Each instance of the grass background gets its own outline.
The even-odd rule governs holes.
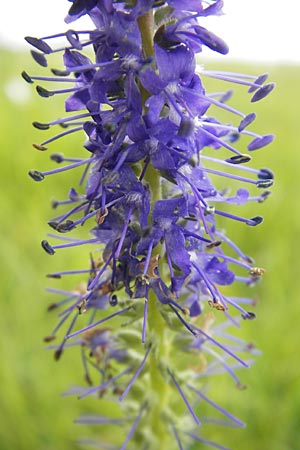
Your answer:
[[[0,377],[1,394],[0,411],[0,450],[68,450],[80,448],[75,442],[85,431],[72,421],[82,412],[89,410],[88,400],[80,402],[74,397],[63,398],[60,394],[71,383],[82,383],[79,359],[70,352],[58,364],[44,348],[43,336],[49,334],[55,323],[55,318],[46,312],[46,305],[51,302],[51,296],[43,290],[48,281],[44,275],[59,268],[75,267],[78,254],[62,252],[51,258],[42,251],[39,244],[49,230],[46,223],[51,217],[50,198],[64,199],[73,176],[68,174],[47,179],[40,186],[28,178],[27,172],[29,168],[45,169],[50,166],[48,155],[34,150],[30,143],[40,141],[42,132],[32,129],[30,124],[33,120],[46,121],[63,114],[61,99],[41,99],[18,77],[23,67],[32,72],[29,54],[12,53],[2,49],[0,53],[1,67],[1,130],[0,137],[1,159],[0,171],[1,221],[1,246],[2,304],[0,318],[0,352],[1,356]],[[255,294],[260,300],[256,311],[257,321],[245,323],[243,334],[255,342],[263,353],[250,370],[239,374],[249,389],[239,392],[229,380],[216,395],[223,398],[222,404],[247,423],[247,428],[242,430],[215,430],[216,440],[236,450],[270,449],[275,450],[298,450],[300,440],[300,420],[299,334],[300,297],[299,292],[299,256],[300,222],[297,208],[300,174],[299,129],[300,67],[284,66],[254,67],[227,62],[225,68],[254,74],[268,71],[277,84],[276,90],[270,97],[254,106],[259,116],[253,129],[266,133],[273,132],[277,135],[276,143],[255,153],[255,167],[272,167],[277,177],[271,198],[262,205],[253,204],[246,206],[244,215],[250,217],[262,213],[265,219],[261,226],[254,229],[231,223],[231,235],[247,253],[254,257],[258,265],[267,269],[264,279],[255,290]],[[73,154],[81,145],[73,136],[52,145],[51,150]],[[244,91],[239,89],[233,103],[249,113],[253,110]]]

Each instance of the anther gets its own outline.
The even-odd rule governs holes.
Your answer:
[[[51,201],[51,207],[54,209],[56,209],[59,205],[60,204],[59,201],[58,201],[54,199]]]
[[[32,124],[34,127],[40,130],[48,130],[50,127],[50,125],[45,123],[41,123],[36,121],[35,120]]]
[[[24,38],[26,42],[27,42],[34,47],[39,50],[43,53],[49,54],[53,51],[51,47],[46,43],[42,40],[34,37],[28,36],[27,36]]]
[[[51,246],[47,240],[43,240],[41,243],[42,248],[50,255],[54,255],[55,253],[54,249]]]
[[[61,153],[54,153],[50,155],[50,159],[55,162],[58,163],[60,163],[64,161],[64,155]]]
[[[48,148],[46,146],[39,144],[37,144],[33,143],[32,146],[36,149],[40,151],[46,151]]]
[[[252,151],[255,150],[259,149],[271,143],[274,139],[274,135],[271,134],[267,135],[263,135],[265,136],[255,138],[253,141],[252,140],[248,146],[248,150]]]
[[[87,303],[86,299],[83,299],[81,303],[78,305],[77,306],[78,312],[80,315],[85,313],[87,310]]]
[[[24,80],[28,83],[32,84],[34,83],[30,76],[28,75],[26,71],[22,71],[21,75]]]
[[[204,210],[204,213],[205,217],[207,215],[214,214],[215,210],[215,207],[213,206],[207,205]]]
[[[110,306],[114,307],[118,304],[118,300],[117,295],[113,294],[109,299],[109,302]]]
[[[31,49],[31,54],[33,58],[35,61],[36,62],[43,67],[47,67],[48,65],[47,60],[44,55],[45,54],[32,50]]]
[[[250,220],[246,222],[247,224],[247,225],[251,226],[255,226],[261,224],[263,221],[263,217],[259,216],[256,216],[250,219]]]
[[[49,312],[55,310],[58,306],[58,304],[56,303],[52,303],[48,305],[47,311]]]
[[[248,93],[252,93],[253,92],[259,88],[259,85],[261,85],[267,80],[268,76],[267,72],[266,74],[259,75],[255,80],[254,83],[254,85],[249,88]]]
[[[251,99],[251,102],[256,102],[264,98],[274,89],[275,85],[275,83],[268,83],[260,88],[256,91]]]
[[[56,339],[56,336],[46,336],[43,338],[44,342],[48,343]]]
[[[100,225],[104,222],[105,218],[108,214],[108,208],[105,207],[104,211],[103,213],[101,208],[97,211],[96,216],[96,221],[98,225]]]
[[[260,180],[256,182],[256,186],[259,188],[265,189],[269,188],[274,184],[274,180],[272,179],[267,179],[263,180]]]
[[[261,195],[258,200],[259,203],[263,203],[271,194],[271,192],[269,191],[264,191]]]
[[[235,155],[231,157],[226,159],[225,161],[232,164],[237,164],[235,165],[247,163],[252,159],[249,155],[245,154],[241,154],[239,155]]]
[[[212,249],[216,247],[219,247],[222,243],[222,241],[218,240],[216,241],[214,241],[206,245],[207,250],[208,249]]]
[[[40,172],[36,170],[30,170],[28,173],[29,175],[33,180],[38,182],[43,180],[45,178],[43,174]]]
[[[59,360],[63,352],[63,350],[64,349],[60,348],[56,350],[54,354],[54,358],[57,362]]]
[[[257,267],[254,267],[249,270],[249,275],[256,277],[258,276],[260,277],[264,275],[265,271],[265,269]]]
[[[246,314],[243,314],[241,315],[244,320],[254,320],[256,317],[255,313],[251,312],[246,312]]]
[[[273,173],[270,169],[266,168],[261,168],[263,169],[260,169],[258,174],[258,178],[262,180],[267,180],[275,178]]]
[[[46,276],[47,278],[56,279],[61,279],[61,275],[57,274],[47,274]]]
[[[217,310],[218,311],[225,311],[225,307],[221,303],[214,301],[209,300],[208,302],[209,306]]]
[[[240,132],[242,131],[256,119],[256,114],[254,113],[250,113],[244,117],[240,123],[239,128],[238,126],[238,131]]]
[[[65,70],[53,69],[51,69],[51,72],[56,76],[60,76],[62,77],[70,75],[70,72],[69,72]]]
[[[52,92],[38,85],[37,87],[36,85],[36,90],[39,95],[44,98],[47,98],[54,95]]]
[[[55,230],[61,233],[65,233],[71,230],[73,227],[74,222],[71,220],[66,220],[66,222],[62,223],[60,223],[53,221],[48,222],[48,225]]]

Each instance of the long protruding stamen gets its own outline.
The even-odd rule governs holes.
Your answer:
[[[198,418],[191,405],[184,393],[179,384],[175,378],[172,372],[168,368],[168,372],[169,374],[171,379],[176,387],[176,388],[184,402],[192,416],[194,420],[197,425],[200,425],[200,421]]]
[[[211,447],[213,447],[219,450],[231,450],[227,447],[225,447],[216,443],[216,442],[206,439],[194,434],[195,433],[186,432],[185,434],[187,435],[195,441],[197,441],[207,445]]]
[[[71,334],[69,334],[65,337],[68,339],[69,339],[78,335],[107,321],[118,315],[122,314],[128,311],[133,307],[131,306],[129,306],[112,314],[106,317],[79,330]]]
[[[147,286],[146,291],[146,297],[144,301],[143,321],[142,334],[142,343],[144,344],[146,341],[146,331],[147,327],[148,309],[148,301],[149,289]]]
[[[78,399],[82,399],[94,393],[99,391],[103,391],[110,385],[126,374],[130,372],[132,370],[129,368],[127,368],[115,376],[111,378],[107,381],[98,386],[95,386],[91,388],[87,389],[85,389],[83,393],[80,395],[79,395]]]
[[[134,207],[135,206],[131,206],[128,212],[125,222],[120,239],[115,253],[115,258],[118,259],[124,242],[129,224]]]
[[[85,164],[88,164],[94,161],[90,158],[85,160],[80,160],[72,164],[47,171],[41,172],[34,170],[29,171],[29,175],[36,181],[41,181],[36,178],[41,176],[42,180],[45,176],[55,174],[61,172],[67,171]]]
[[[40,144],[33,144],[34,147],[40,150],[46,150],[47,148],[45,146],[50,143],[55,141],[65,136],[69,135],[78,131],[82,131],[83,129],[83,127],[81,126],[79,127],[73,128],[65,131],[54,136],[44,141]]]
[[[125,450],[137,427],[142,417],[142,415],[147,405],[148,404],[144,403],[141,408],[139,413],[134,422],[125,440],[120,449],[121,450]]]
[[[245,425],[244,423],[234,416],[211,400],[201,391],[188,384],[188,387],[194,392],[201,398],[224,415],[231,420],[237,425],[240,427],[244,427]]]
[[[208,340],[221,349],[245,367],[249,368],[248,364],[232,352],[225,346],[221,344],[201,329],[195,326],[192,327],[201,334]]]
[[[144,365],[145,365],[146,361],[151,349],[151,345],[150,344],[145,354],[143,359],[134,375],[130,381],[127,387],[118,400],[123,401],[125,397],[126,397],[134,383],[143,369]]]
[[[214,210],[214,213],[220,215],[224,217],[233,219],[244,223],[250,226],[256,226],[263,222],[263,218],[260,216],[256,216],[251,219],[248,219],[238,216],[218,210]]]
[[[179,450],[184,450],[177,430],[173,424],[171,424],[172,430],[176,441],[178,446]]]

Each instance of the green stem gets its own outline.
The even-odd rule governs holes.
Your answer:
[[[168,431],[161,414],[166,410],[169,397],[169,387],[162,372],[161,368],[165,366],[169,356],[169,348],[167,336],[168,329],[165,321],[160,313],[158,300],[152,289],[149,296],[148,321],[148,335],[153,345],[152,350],[149,356],[149,367],[150,383],[151,401],[149,423],[152,429],[153,443],[153,449],[163,448],[167,448]],[[144,56],[147,57],[154,55],[153,38],[154,23],[153,14],[151,10],[143,16],[139,17],[138,22],[141,35]],[[146,171],[144,179],[149,185],[151,192],[152,210],[154,205],[157,200],[161,199],[161,181],[159,172],[150,163]],[[141,85],[141,90],[144,104],[150,94]],[[162,246],[160,245],[155,248],[155,252],[162,253]]]
[[[143,52],[144,52],[144,56],[147,58],[151,56],[153,56],[154,52],[153,39],[154,19],[152,10],[150,10],[144,15],[139,17],[138,20],[138,24],[141,35]]]

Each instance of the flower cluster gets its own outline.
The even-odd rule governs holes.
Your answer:
[[[36,89],[43,98],[68,93],[65,105],[67,116],[47,123],[33,122],[36,128],[44,131],[59,124],[64,130],[33,147],[44,152],[50,143],[71,133],[85,133],[85,156],[81,158],[54,153],[50,158],[60,166],[45,172],[30,170],[29,175],[37,182],[50,175],[82,166],[83,172],[80,182],[86,189],[81,193],[72,186],[66,200],[53,202],[53,208],[68,207],[48,223],[61,241],[55,245],[44,239],[41,247],[51,255],[63,248],[93,244],[97,250],[90,252],[88,268],[60,271],[47,275],[56,279],[71,275],[82,275],[87,280],[72,290],[48,289],[64,298],[50,305],[49,309],[61,308],[58,324],[46,341],[54,340],[59,330],[66,326],[63,339],[55,348],[55,358],[59,360],[65,347],[80,345],[86,382],[91,386],[74,390],[81,398],[91,395],[117,400],[122,415],[83,416],[77,422],[122,426],[125,431],[122,449],[189,448],[195,440],[217,448],[225,448],[204,438],[198,429],[201,422],[214,420],[202,415],[201,401],[205,402],[226,418],[225,424],[243,426],[242,422],[207,397],[205,378],[224,371],[242,388],[234,369],[251,364],[241,353],[256,353],[254,347],[225,331],[231,326],[239,327],[240,320],[254,319],[252,299],[229,296],[225,287],[237,283],[254,284],[263,273],[218,226],[218,216],[240,222],[245,226],[257,226],[263,221],[261,216],[248,218],[226,211],[226,205],[242,205],[249,201],[263,202],[269,195],[268,189],[273,183],[273,173],[268,169],[256,169],[246,166],[252,157],[237,150],[234,143],[244,135],[250,153],[271,143],[273,135],[260,135],[247,129],[255,119],[255,113],[245,114],[227,104],[233,91],[207,92],[204,86],[205,76],[246,86],[253,102],[261,100],[273,90],[273,83],[266,83],[267,75],[256,76],[207,70],[198,65],[195,56],[204,46],[222,54],[229,52],[225,42],[203,26],[208,15],[222,15],[223,2],[219,0],[148,0],[122,1],[73,0],[65,23],[70,23],[87,14],[94,26],[92,30],[70,31],[42,38],[26,37],[27,42],[33,46],[32,55],[37,63],[46,68],[50,54],[63,51],[64,70],[52,69],[52,76],[45,77],[22,74],[26,82],[47,81],[69,87],[50,90],[38,85]],[[92,224],[91,238],[83,239],[61,236],[79,226]],[[223,123],[209,114],[211,107],[231,113],[235,124]],[[212,184],[234,179],[242,186],[233,194]],[[59,38],[66,38],[65,48],[53,48],[52,42]],[[112,431],[110,444],[121,445]],[[244,187],[251,185],[259,190],[254,195]],[[225,322],[215,323],[215,316],[222,316]],[[99,448],[108,448],[104,442],[98,442]]]

